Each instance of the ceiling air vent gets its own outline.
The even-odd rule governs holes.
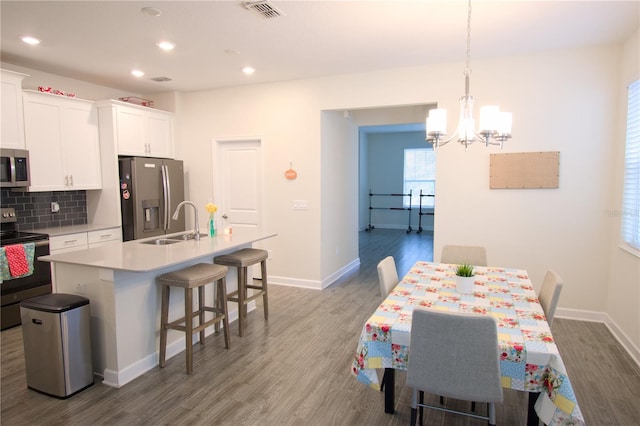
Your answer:
[[[152,81],[159,82],[165,82],[172,81],[172,79],[168,77],[160,76],[162,77],[158,77],[150,78]]]
[[[257,13],[266,18],[274,18],[282,16],[285,14],[266,1],[243,1],[242,4],[246,9],[251,10]]]

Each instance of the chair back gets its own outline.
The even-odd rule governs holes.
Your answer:
[[[475,266],[487,266],[487,261],[486,248],[481,246],[444,245],[442,249],[441,258],[441,263],[456,264],[461,264],[466,263]]]
[[[538,297],[541,305],[545,313],[546,318],[549,325],[552,324],[559,298],[563,285],[562,279],[554,270],[548,270],[545,275],[541,289]]]
[[[414,309],[413,313],[408,368],[406,382],[408,386],[427,392],[447,397],[470,401],[485,402],[501,402],[503,398],[498,350],[497,327],[493,317],[486,315],[440,311],[428,309]]]
[[[383,300],[399,282],[397,271],[394,259],[392,256],[388,256],[381,261],[380,261],[377,267],[378,276],[381,294]]]

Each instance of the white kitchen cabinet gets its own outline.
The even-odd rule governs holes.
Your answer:
[[[88,232],[88,247],[91,248],[95,247],[102,246],[114,243],[120,243],[122,240],[122,229],[118,227],[119,228],[112,228],[101,230]]]
[[[30,156],[31,183],[29,191],[88,190],[102,188],[102,183],[97,111],[93,102],[33,91],[24,91],[23,101],[24,105],[25,140]]]
[[[1,80],[0,96],[1,98],[0,120],[1,136],[0,142],[3,148],[25,149],[22,98],[22,80],[28,75],[6,70],[0,70]]]
[[[49,237],[50,254],[56,254],[74,251],[78,250],[87,249],[88,245],[88,232],[80,232],[69,234]]]
[[[173,150],[174,114],[169,112],[157,110],[150,108],[113,100],[99,102],[98,107],[100,111],[100,126],[112,126],[113,143],[117,146],[117,155],[145,156],[149,157],[172,158]],[[104,134],[103,129],[100,130]]]

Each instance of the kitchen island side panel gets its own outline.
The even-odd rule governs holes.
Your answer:
[[[208,256],[149,272],[131,272],[94,267],[54,262],[54,272],[56,284],[56,292],[82,295],[90,299],[93,367],[95,373],[103,377],[103,384],[114,387],[121,387],[158,365],[160,318],[160,288],[156,281],[157,276],[198,263],[212,263],[214,257]],[[170,319],[175,319],[184,315],[184,291],[179,288],[172,288],[169,311]],[[185,340],[184,333],[169,329],[168,338],[167,359],[185,350]],[[227,293],[237,290],[237,276],[235,268],[231,268],[227,277]],[[229,303],[230,322],[238,318],[237,303]],[[206,300],[212,300],[213,284],[206,287]],[[207,331],[207,336],[215,331],[210,327]],[[194,337],[194,343],[199,341],[197,333]],[[255,309],[255,302],[249,309]]]

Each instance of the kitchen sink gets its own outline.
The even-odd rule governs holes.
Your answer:
[[[179,243],[183,241],[182,239],[178,240],[179,239],[171,239],[162,238],[158,239],[142,242],[142,244],[157,245],[167,245]]]
[[[192,233],[188,233],[181,235],[172,237],[171,239],[176,240],[181,240],[179,241],[188,240],[193,240],[195,237],[196,236]],[[199,233],[200,238],[205,237],[207,237],[207,234]]]

